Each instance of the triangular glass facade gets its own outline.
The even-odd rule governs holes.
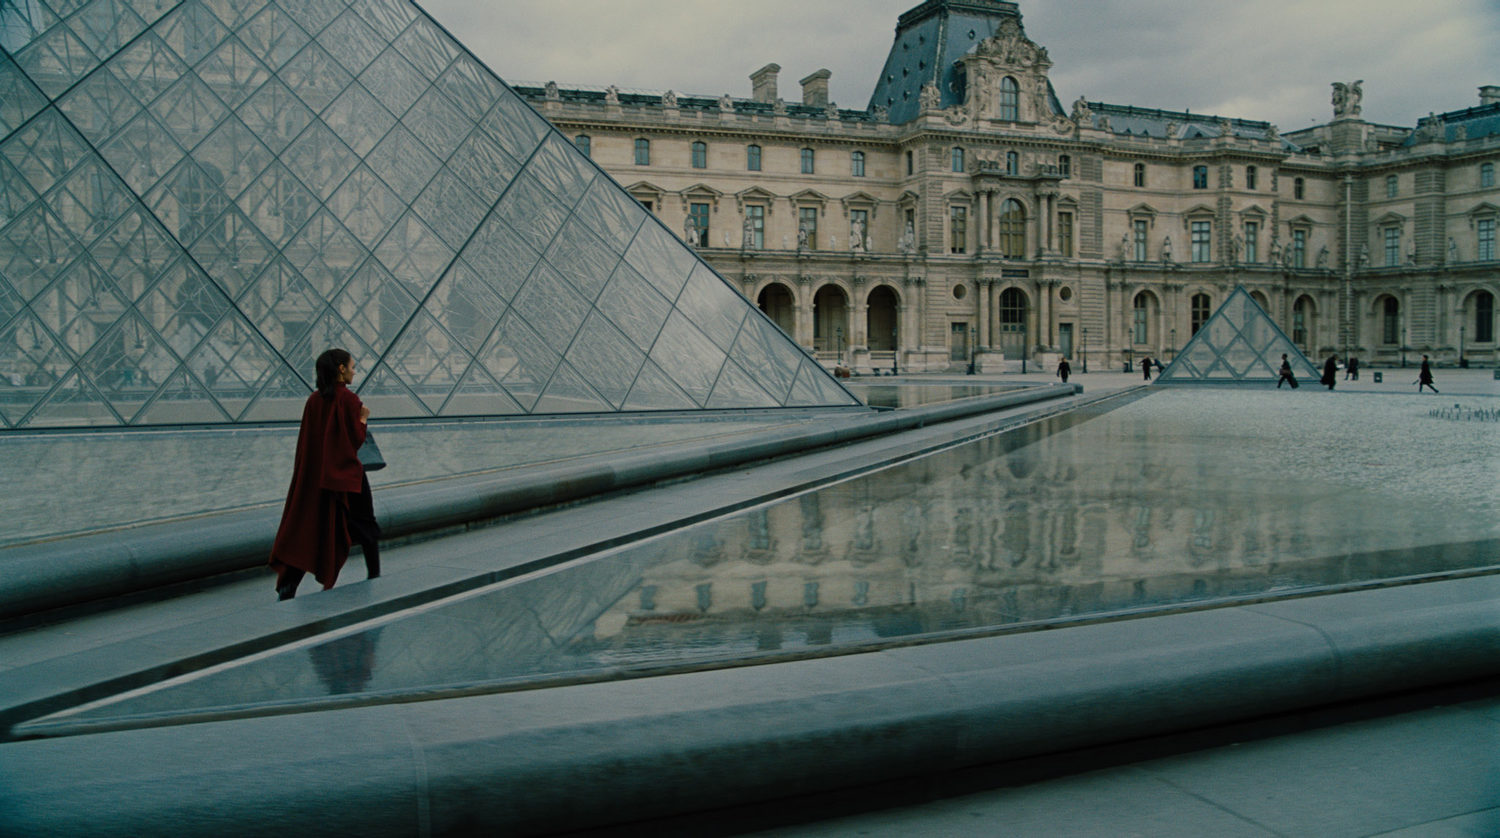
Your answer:
[[[1296,377],[1316,380],[1320,375],[1304,355],[1242,286],[1237,286],[1221,306],[1214,312],[1177,356],[1158,376],[1158,383],[1204,383],[1273,382],[1278,380],[1282,354],[1286,354]]]
[[[296,419],[322,349],[342,345],[362,361],[361,395],[383,417],[601,412],[857,404],[854,397],[409,0],[2,0],[0,18],[0,428]]]

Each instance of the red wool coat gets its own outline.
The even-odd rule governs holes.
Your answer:
[[[348,499],[345,493],[360,494],[365,473],[356,453],[366,436],[366,426],[360,419],[362,404],[359,398],[343,384],[338,384],[331,399],[314,392],[306,401],[300,427],[293,472],[282,517],[269,562],[279,572],[281,564],[310,572],[325,589],[332,587],[348,555],[351,540],[347,525]]]

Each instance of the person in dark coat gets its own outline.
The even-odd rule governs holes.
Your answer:
[[[1419,394],[1424,387],[1430,388],[1435,394],[1440,393],[1433,384],[1433,377],[1428,356],[1424,354],[1422,360],[1419,371]]]
[[[1325,362],[1322,375],[1319,382],[1326,385],[1330,391],[1334,390],[1336,382],[1337,362],[1336,355],[1330,355]]]
[[[309,396],[303,411],[292,478],[269,564],[277,573],[276,589],[280,600],[292,599],[304,575],[311,572],[325,590],[333,587],[353,542],[361,544],[369,578],[379,576],[378,525],[374,517],[372,491],[356,452],[366,437],[366,425],[370,412],[347,386],[354,379],[355,361],[345,349],[329,349],[316,362],[317,390]]]
[[[1071,373],[1071,366],[1066,358],[1062,358],[1059,362],[1056,374],[1061,379],[1063,383],[1067,383],[1069,377]]]
[[[1345,380],[1359,380],[1359,362],[1356,356],[1349,356],[1346,368],[1346,376]]]
[[[1149,357],[1143,357],[1140,364],[1144,376],[1144,380],[1148,381],[1151,380],[1151,375],[1152,361]]]
[[[1283,383],[1289,383],[1292,389],[1296,389],[1299,385],[1293,374],[1293,371],[1289,361],[1288,355],[1284,353],[1281,357],[1282,361],[1276,389],[1280,389]]]

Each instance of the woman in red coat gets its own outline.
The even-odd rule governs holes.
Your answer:
[[[378,525],[374,517],[371,487],[356,453],[366,437],[366,424],[370,411],[347,386],[355,378],[355,362],[346,350],[330,348],[316,362],[317,391],[307,399],[301,421],[294,468],[281,522],[271,553],[270,564],[277,573],[276,589],[280,600],[292,599],[304,575],[311,572],[325,590],[333,587],[353,542],[362,545],[369,579],[379,576]]]

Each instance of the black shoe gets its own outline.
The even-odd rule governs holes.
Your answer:
[[[293,599],[295,595],[295,586],[287,585],[289,586],[281,586],[276,589],[278,597],[278,601],[283,601]]]

